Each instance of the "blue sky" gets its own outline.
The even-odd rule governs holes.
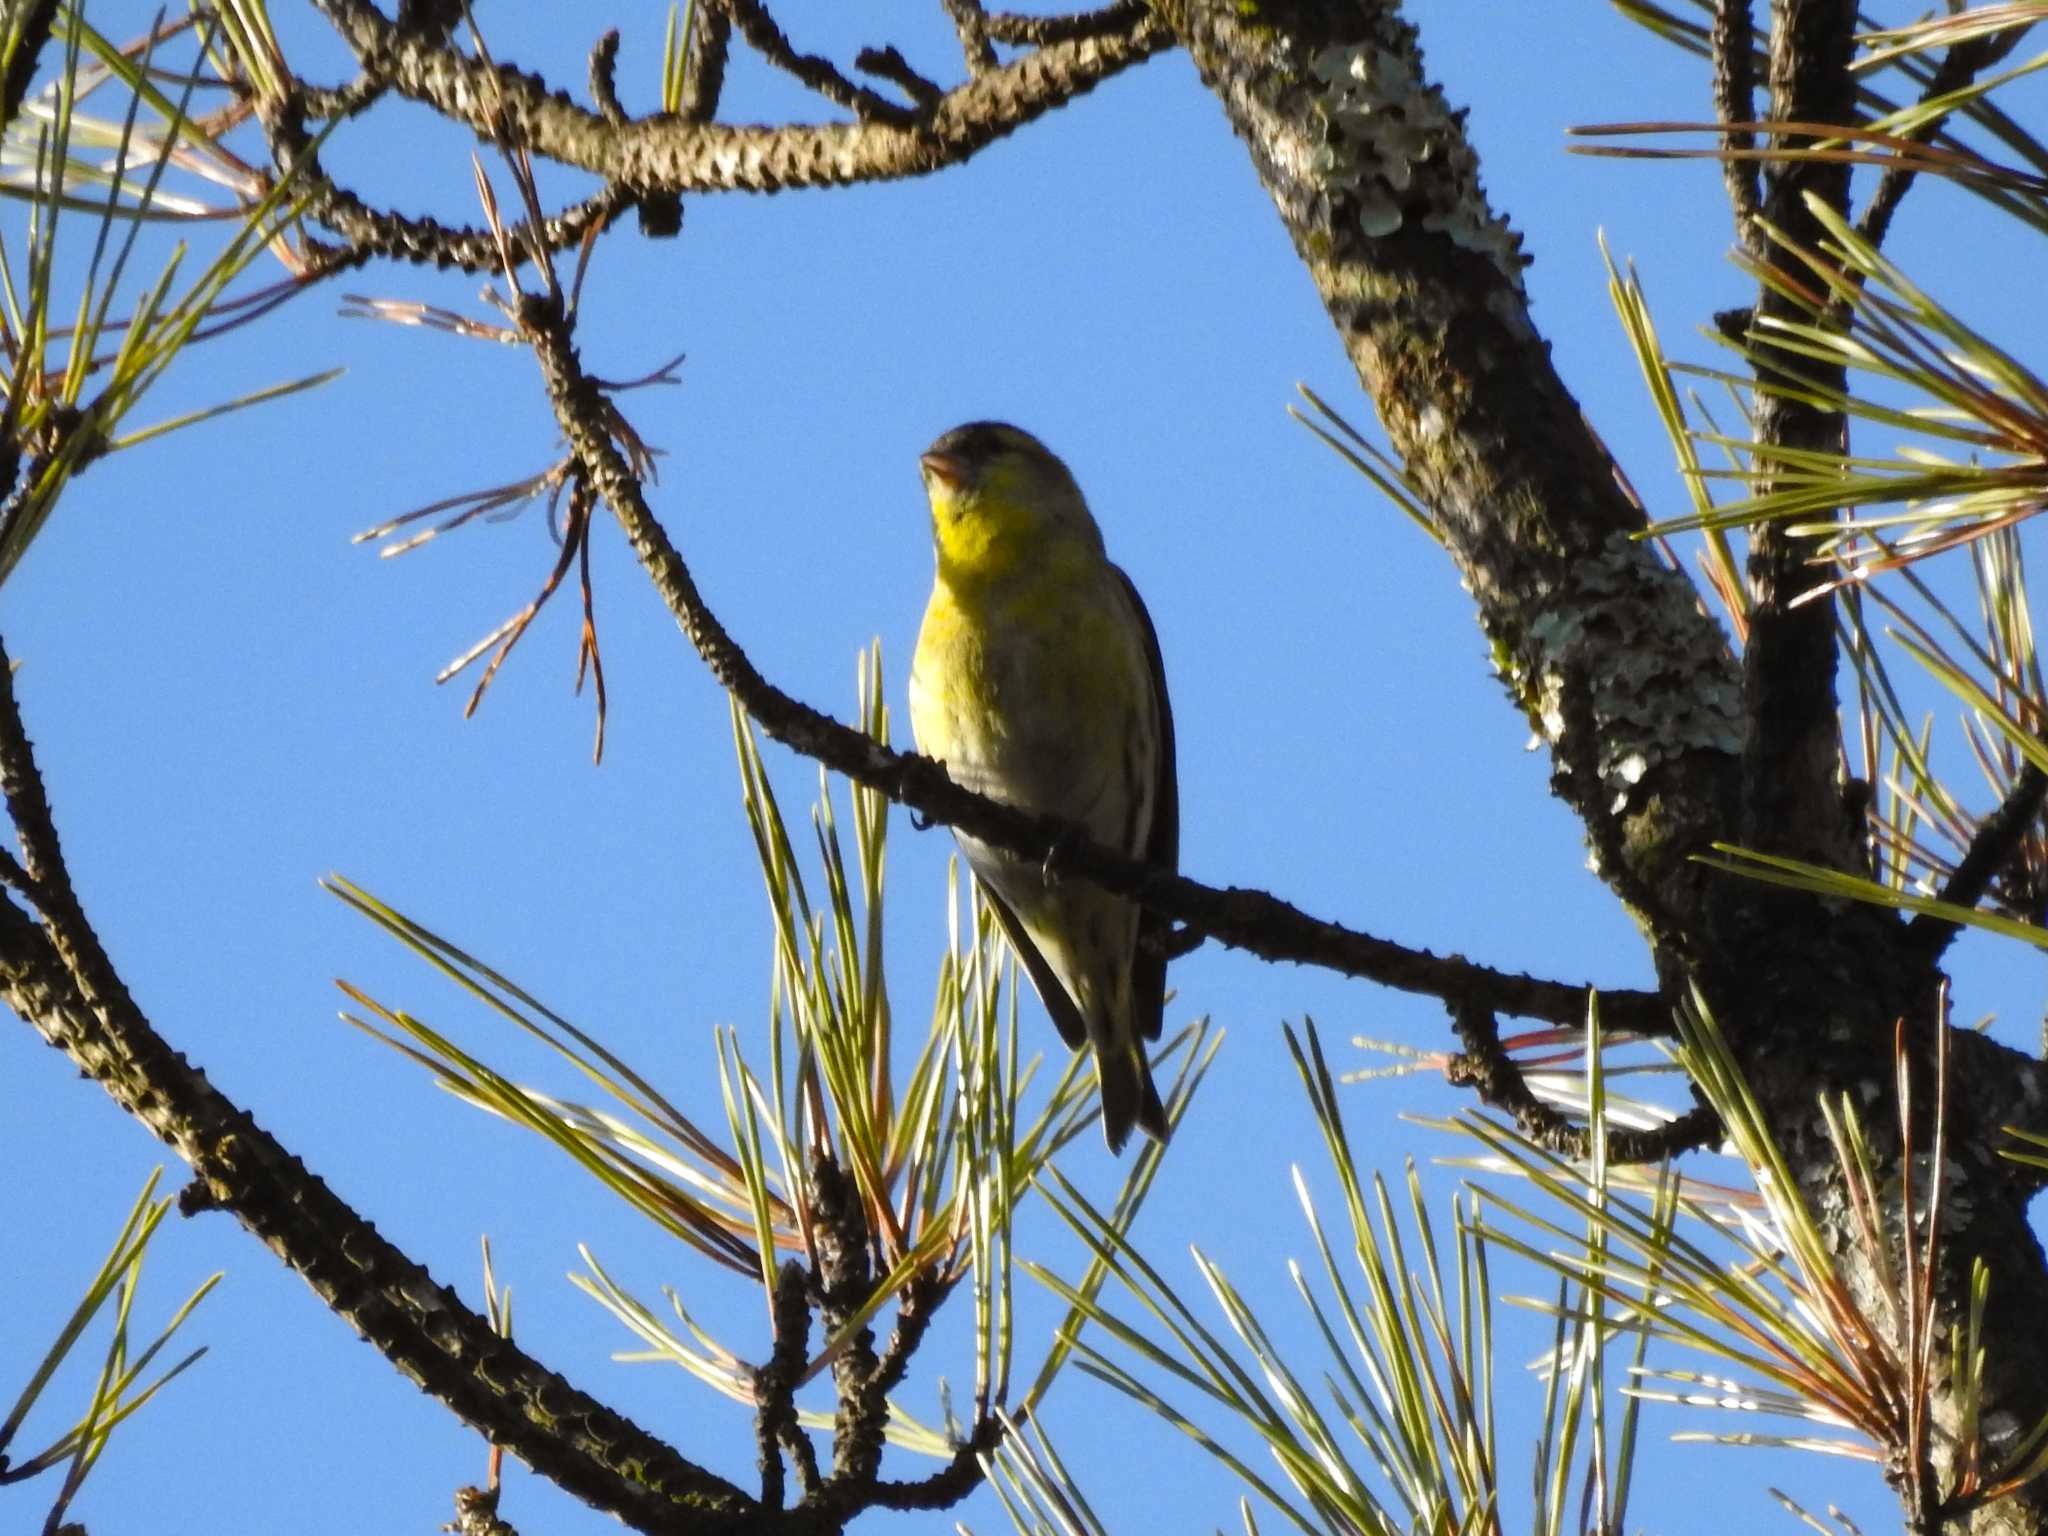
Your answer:
[[[482,1119],[334,1020],[342,976],[544,1084],[555,1071],[314,886],[338,870],[497,965],[717,1122],[714,1025],[765,1030],[770,945],[720,696],[607,524],[594,554],[611,713],[604,765],[590,765],[591,702],[573,696],[574,605],[559,604],[530,633],[473,720],[434,672],[529,598],[554,551],[535,511],[382,562],[349,536],[414,506],[536,472],[560,451],[528,353],[338,317],[343,290],[482,312],[475,280],[383,267],[332,285],[188,358],[142,421],[336,363],[349,371],[326,389],[123,455],[86,475],[0,600],[0,622],[81,894],[135,993],[166,1035],[393,1239],[475,1300],[478,1234],[490,1234],[529,1349],[702,1461],[749,1477],[747,1422],[675,1370],[610,1362],[630,1341],[562,1279],[581,1241],[645,1296],[671,1283],[736,1350],[761,1352],[759,1293],[703,1267],[626,1216],[536,1141]],[[621,398],[640,435],[666,451],[653,500],[713,607],[766,673],[808,702],[850,716],[857,653],[879,636],[895,715],[931,569],[916,454],[945,427],[990,415],[1028,426],[1068,460],[1158,625],[1178,724],[1185,871],[1210,883],[1250,885],[1386,937],[1563,978],[1642,986],[1649,966],[1621,911],[1593,878],[1445,558],[1284,414],[1298,379],[1365,422],[1339,346],[1240,148],[1184,57],[1168,54],[944,175],[888,188],[693,200],[680,241],[604,240],[585,284],[582,355],[596,374],[632,378],[682,352],[681,384]],[[1679,509],[1670,458],[1609,308],[1595,237],[1640,266],[1670,343],[1744,297],[1714,168],[1591,161],[1564,152],[1569,123],[1706,115],[1704,72],[1598,7],[1471,6],[1415,4],[1433,74],[1471,115],[1490,194],[1529,240],[1534,316],[1592,419],[1653,509]],[[228,1278],[187,1328],[210,1356],[118,1439],[75,1512],[96,1530],[430,1529],[484,1465],[476,1439],[402,1380],[241,1229],[217,1216],[168,1225],[150,1262],[145,1318],[217,1268]],[[1228,1032],[1219,1064],[1175,1145],[1139,1234],[1192,1287],[1185,1246],[1197,1243],[1277,1317],[1297,1315],[1283,1259],[1309,1253],[1287,1170],[1332,1189],[1278,1026],[1313,1016],[1338,1058],[1368,1066],[1352,1035],[1443,1045],[1442,1011],[1425,1002],[1211,948],[1175,965],[1173,1019],[1209,1014]],[[25,1028],[0,1032],[0,1151],[17,1184],[0,1394],[25,1374],[161,1149]],[[1233,1527],[1235,1487],[1199,1453],[1099,1386],[1072,1378],[1053,1396],[1052,1428],[1112,1530]],[[1767,1529],[1769,1481],[1883,1523],[1891,1502],[1876,1474],[1774,1455],[1665,1446],[1655,1418],[1636,1522],[1682,1531],[1699,1500]],[[371,194],[457,222],[475,217],[468,144],[412,112],[336,140],[329,164]],[[942,944],[948,838],[895,820],[890,853],[892,986],[900,1014],[923,1016]],[[1389,1171],[1455,1149],[1399,1115],[1463,1102],[1416,1078],[1345,1090],[1362,1156]],[[851,24],[837,7],[783,12],[800,46],[837,57],[887,39],[943,77],[956,67],[946,31],[909,6]],[[587,36],[554,41],[555,7],[488,16],[491,49],[580,92]],[[1908,261],[1969,237],[1975,209],[1932,188],[1912,198],[1892,251]],[[618,1527],[517,1470],[505,1514],[522,1529],[566,1536]],[[2038,1004],[2030,973],[1995,958],[1968,974],[1958,1012],[1999,1011],[2022,1039]],[[663,11],[616,5],[628,108],[652,105]],[[726,102],[733,120],[817,115],[793,91],[742,66]],[[905,1394],[927,1416],[967,1363],[936,1348]],[[1091,1139],[1063,1163],[1087,1189],[1112,1189],[1117,1171]],[[786,808],[809,802],[816,770],[770,749]],[[316,68],[342,67],[303,17],[279,17]],[[985,1495],[954,1514],[985,1534],[1007,1528]],[[144,24],[108,5],[92,15],[119,37]],[[1026,1026],[1048,1053],[1058,1045],[1034,1003]],[[41,1514],[33,1488],[0,1503]]]

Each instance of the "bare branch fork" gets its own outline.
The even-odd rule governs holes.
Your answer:
[[[987,36],[1032,51],[949,92],[918,76],[893,48],[863,50],[858,67],[901,87],[913,100],[908,108],[846,78],[824,60],[796,53],[759,0],[709,0],[694,9],[691,63],[679,112],[634,120],[626,114],[612,87],[618,36],[610,33],[593,48],[590,75],[595,112],[579,108],[534,76],[471,57],[453,45],[446,16],[393,22],[358,0],[322,0],[329,20],[357,52],[362,73],[343,87],[325,88],[294,80],[255,102],[277,161],[313,190],[311,214],[344,242],[336,247],[309,241],[304,259],[308,277],[351,269],[379,256],[476,272],[495,270],[498,258],[490,233],[374,206],[329,176],[312,157],[308,119],[335,121],[359,114],[395,90],[469,125],[490,143],[513,144],[603,177],[600,191],[543,221],[542,242],[550,251],[572,248],[628,208],[638,207],[645,232],[666,237],[681,228],[676,200],[686,190],[768,190],[916,175],[951,164],[1171,45],[1171,38],[1132,0],[1065,17],[987,16]],[[763,57],[859,120],[854,123],[765,127],[714,124],[734,20]]]
[[[1952,45],[1931,75],[1921,95],[1922,106],[1941,100],[1964,87],[2015,48],[2022,34],[2019,28],[1965,39]],[[1913,164],[1903,159],[1887,167],[1858,219],[1858,233],[1875,247],[1882,245],[1895,213],[1917,178]],[[1934,140],[1949,120],[1949,112],[1934,112],[1909,132],[1907,138],[1924,143]]]
[[[1482,1101],[1511,1115],[1523,1133],[1558,1155],[1575,1160],[1589,1159],[1594,1147],[1592,1130],[1539,1098],[1501,1040],[1497,1020],[1489,1012],[1453,1004],[1453,1025],[1463,1050],[1446,1068],[1446,1077],[1454,1084],[1472,1087]],[[1605,1154],[1614,1163],[1655,1163],[1714,1143],[1721,1136],[1720,1120],[1711,1107],[1702,1103],[1661,1127],[1643,1130],[1612,1126],[1607,1127]]]

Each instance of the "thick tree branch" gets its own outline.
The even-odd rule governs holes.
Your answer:
[[[1857,1218],[1844,1204],[1832,1144],[1813,1116],[1816,1095],[1843,1093],[1862,1103],[1891,1097],[1897,1080],[1882,1048],[1901,1018],[1908,1024],[1916,1077],[1932,1082],[1937,1032],[1954,1048],[1947,1183],[1934,1292],[1937,1341],[1970,1314],[1975,1267],[1991,1275],[1983,1374],[1985,1415],[1966,1424],[1948,1397],[1928,1404],[1937,1460],[1946,1477],[1958,1434],[1982,1428],[1993,1461],[2048,1410],[2048,1346],[2033,1323],[2048,1306],[2048,1269],[2024,1215],[2033,1180],[2017,1176],[1998,1156],[2012,1092],[1985,1059],[1965,1063],[1965,1041],[1945,1020],[1933,959],[1896,918],[1863,908],[1831,912],[1812,900],[1774,893],[1746,898],[1704,979],[1807,1205],[1839,1242],[1845,1280],[1875,1316],[1883,1316],[1884,1275],[1865,1252]],[[1809,562],[1810,549],[1772,524],[1751,536],[1752,625],[1745,653],[1741,842],[1839,868],[1856,868],[1861,827],[1840,802],[1834,601],[1810,592],[1828,573]],[[1856,119],[1851,61],[1856,14],[1854,0],[1774,0],[1770,58],[1771,116],[1781,122],[1851,125]],[[1844,417],[1807,402],[1842,385],[1841,371],[1803,356],[1799,399],[1761,393],[1755,427],[1761,444],[1818,462],[1849,452]],[[1821,232],[1808,200],[1845,212],[1849,169],[1827,161],[1773,162],[1765,167],[1765,216],[1794,242],[1811,247]],[[1971,1530],[2037,1533],[2048,1528],[2048,1488],[2032,1485],[1976,1513]],[[1891,1187],[1928,1148],[1903,1145],[1894,1130],[1872,1152],[1882,1180]],[[1808,317],[1766,283],[1759,296],[1758,317],[1799,323]],[[1809,139],[1785,133],[1775,143],[1795,146]]]
[[[322,1300],[403,1372],[477,1430],[565,1489],[643,1530],[687,1528],[697,1533],[763,1530],[756,1506],[739,1491],[576,1389],[511,1343],[378,1233],[158,1036],[126,990],[85,918],[73,890],[14,694],[10,664],[0,648],[0,781],[45,918],[41,928],[9,901],[0,900],[0,998],[190,1164],[207,1195],[199,1204],[229,1211],[310,1284]]]
[[[763,191],[904,178],[952,165],[1127,68],[1172,45],[1170,33],[1141,16],[1127,30],[1081,36],[1036,50],[961,85],[907,124],[875,122],[774,128],[691,123],[661,116],[617,125],[549,90],[544,80],[508,66],[494,66],[404,35],[364,0],[315,0],[370,74],[493,142],[516,142],[539,156],[589,171],[636,193],[729,190]]]
[[[1722,632],[1703,615],[1690,583],[1635,536],[1643,526],[1528,317],[1519,240],[1488,207],[1461,117],[1425,77],[1415,31],[1389,4],[1293,0],[1245,16],[1227,0],[1160,0],[1157,9],[1188,49],[1243,140],[1412,479],[1439,516],[1513,701],[1552,747],[1553,787],[1584,820],[1600,869],[1660,947],[1681,955],[1701,941],[1711,882],[1689,858],[1729,832],[1739,736],[1739,685]]]
[[[1838,796],[1833,616],[1826,602],[1790,606],[1813,579],[1782,539],[1767,540],[1753,573],[1767,634],[1752,636],[1740,677],[1690,587],[1630,536],[1641,529],[1526,315],[1517,242],[1487,206],[1461,120],[1425,78],[1413,28],[1375,0],[1269,0],[1249,16],[1230,0],[1155,0],[1244,140],[1409,475],[1437,514],[1515,702],[1551,744],[1555,789],[1583,818],[1600,868],[1656,944],[1662,974],[1689,973],[1727,1027],[1813,1208],[1853,1257],[1859,1234],[1826,1175],[1834,1162],[1815,1107],[1817,1095],[1847,1092],[1860,1104],[1892,1091],[1885,1045],[1895,1018],[1930,1019],[1938,977],[1900,943],[1904,925],[1887,913],[1784,901],[1747,883],[1710,876],[1690,857],[1716,838],[1778,848],[1841,865],[1854,845]],[[1942,1298],[1965,1299],[1971,1262],[1989,1265],[2002,1354],[1986,1372],[2005,1425],[2028,1427],[2048,1408],[2048,1350],[2026,1317],[2048,1315],[2048,1275],[2024,1217],[2034,1178],[1999,1164],[1999,1126],[2040,1119],[2042,1074],[2020,1054],[1967,1034],[1955,1038],[1957,1138]],[[1773,115],[1841,123],[1850,5],[1779,3],[1772,47]],[[1803,189],[1839,204],[1839,166],[1775,176],[1765,209],[1784,229],[1804,227]],[[1840,454],[1840,423],[1785,413],[1766,440]],[[2040,1530],[2043,1519],[2031,1492],[2000,1504],[2002,1528]],[[1890,1148],[1882,1177],[1894,1178],[1901,1149]]]

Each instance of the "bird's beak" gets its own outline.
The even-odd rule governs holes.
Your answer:
[[[923,476],[929,488],[957,492],[965,486],[969,478],[968,467],[963,457],[957,454],[936,450],[923,453],[920,460]]]

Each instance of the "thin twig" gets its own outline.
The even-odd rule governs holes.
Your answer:
[[[443,1528],[457,1536],[518,1536],[516,1529],[497,1514],[501,1488],[464,1487],[457,1490],[455,1497],[456,1520]]]
[[[785,1500],[785,1472],[781,1449],[791,1436],[802,1434],[793,1398],[809,1353],[810,1311],[807,1274],[801,1262],[789,1258],[778,1271],[772,1305],[774,1340],[769,1363],[754,1372],[754,1391],[757,1404],[755,1426],[761,1486],[760,1503],[768,1510],[782,1510]]]
[[[602,116],[610,123],[621,124],[627,120],[627,114],[617,94],[615,71],[622,35],[614,27],[602,35],[591,50],[588,82],[592,98]]]
[[[1964,88],[1983,70],[2005,56],[2017,43],[2022,31],[2015,29],[1968,38],[1949,47],[1922,92],[1922,105]],[[1857,223],[1858,233],[1873,246],[1882,246],[1892,218],[1918,173],[1912,161],[1903,158],[1884,169],[1878,184]],[[1905,136],[1918,142],[1930,142],[1942,129],[1951,114],[1944,112],[1932,115]]]
[[[2001,805],[1981,822],[1965,853],[1938,895],[1943,902],[1974,909],[2021,841],[2034,826],[2048,795],[2048,774],[2030,762],[2020,770]],[[1907,942],[1926,964],[1933,965],[1961,928],[1961,924],[1922,911],[1907,924]]]
[[[853,1177],[828,1155],[817,1154],[810,1160],[809,1179],[818,1257],[819,1312],[829,1333],[836,1337],[870,1297],[874,1283],[869,1229],[859,1190]],[[826,1485],[837,1492],[858,1494],[875,1483],[884,1442],[888,1406],[875,1388],[877,1362],[871,1329],[863,1325],[846,1336],[831,1364],[838,1400],[834,1434],[833,1471]]]
[[[700,0],[688,7],[689,31],[680,43],[686,57],[675,110],[680,121],[695,127],[710,123],[717,114],[729,60],[732,23],[728,12],[714,0]],[[682,195],[674,189],[661,188],[644,191],[637,206],[641,233],[651,238],[672,238],[681,231],[683,216]]]
[[[878,1359],[873,1389],[882,1394],[893,1391],[903,1378],[910,1359],[922,1342],[934,1314],[951,1290],[951,1283],[937,1279],[929,1270],[907,1285],[899,1299],[895,1325]]]
[[[944,98],[944,89],[914,68],[893,45],[878,49],[862,49],[856,60],[856,68],[895,84],[907,94],[920,110],[929,110]]]
[[[721,97],[729,58],[732,24],[730,14],[714,0],[703,0],[691,7],[692,29],[688,42],[689,57],[678,114],[685,123],[700,125],[714,120]]]
[[[770,63],[791,75],[808,88],[865,121],[876,121],[904,127],[918,114],[848,78],[821,55],[798,53],[760,0],[714,0],[725,8],[743,38]]]
[[[877,1481],[867,1493],[866,1505],[902,1511],[941,1510],[956,1504],[984,1480],[983,1459],[995,1450],[1005,1434],[1001,1423],[992,1417],[979,1421],[968,1440],[957,1446],[949,1464],[925,1478],[912,1481]]]
[[[1496,1019],[1485,1011],[1453,1007],[1453,1025],[1464,1051],[1446,1066],[1445,1075],[1452,1084],[1472,1087],[1483,1102],[1510,1114],[1524,1134],[1559,1155],[1580,1162],[1593,1150],[1590,1130],[1534,1094],[1520,1066],[1502,1044]],[[1702,1103],[1662,1126],[1647,1130],[1609,1127],[1606,1131],[1606,1156],[1613,1163],[1653,1163],[1708,1144],[1719,1135],[1720,1122],[1714,1110]]]
[[[965,63],[971,75],[978,76],[997,66],[997,57],[989,37],[988,18],[980,0],[943,0],[944,7],[952,21],[962,48]]]

